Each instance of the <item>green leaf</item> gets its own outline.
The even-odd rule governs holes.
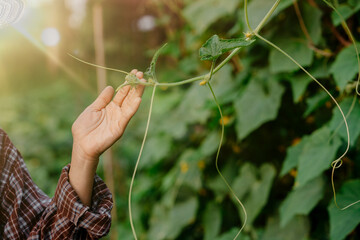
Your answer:
[[[193,84],[186,92],[182,99],[183,99],[178,106],[175,105],[168,113],[159,125],[156,127],[161,131],[171,134],[174,138],[178,139],[182,137],[186,134],[187,125],[194,123],[204,124],[209,117],[211,113],[210,109],[206,108],[205,105],[209,98],[209,92],[207,88],[198,86],[197,84]]]
[[[308,240],[310,228],[310,224],[308,218],[305,216],[295,216],[286,226],[282,227],[280,226],[278,217],[270,217],[268,220],[265,231],[261,239],[266,240]]]
[[[235,235],[236,236],[240,229],[238,228],[233,228],[228,231],[229,232],[224,233],[220,236],[214,239],[217,240],[225,240],[234,239]],[[245,234],[240,233],[239,237],[236,239],[243,240],[251,240],[251,238],[247,235],[243,235]]]
[[[337,6],[338,13],[339,12],[344,20],[346,20],[350,17],[360,9],[360,4],[358,1],[356,6],[351,6],[347,4],[340,4],[338,8]],[[336,26],[340,25],[342,20],[338,14],[334,11],[333,11],[331,15],[332,21],[335,26]]]
[[[331,133],[328,127],[323,127],[313,133],[308,137],[304,143],[305,144],[299,158],[298,171],[296,182],[301,186],[320,175],[324,171],[329,168],[331,163],[335,158],[338,148],[341,146],[341,142],[338,137],[330,139]]]
[[[187,170],[185,172],[184,170],[180,172],[180,176],[178,177],[182,178],[182,184],[188,186],[196,191],[200,190],[201,186],[202,188],[202,183],[201,172],[198,166],[198,162],[202,159],[201,153],[192,149],[188,149],[181,155],[178,161],[179,165],[178,166],[181,170],[181,165],[185,164],[187,166]]]
[[[291,220],[297,215],[301,214],[304,215],[308,215],[310,212],[317,204],[322,198],[324,194],[324,189],[325,183],[322,176],[317,178],[300,187],[296,188],[291,192],[289,193],[287,197],[281,204],[279,212],[280,212],[280,226],[283,227]]]
[[[203,217],[204,231],[205,232],[204,236],[204,240],[213,240],[219,233],[221,229],[222,218],[220,208],[221,210],[221,206],[213,202],[209,202],[206,207]]]
[[[360,118],[360,105],[359,100],[355,100],[354,107],[351,113],[347,118],[348,125],[350,134],[350,143],[353,147],[355,145],[360,134],[360,124],[359,126]],[[329,128],[333,131],[337,131],[336,133],[343,139],[347,142],[347,135],[345,126],[343,118],[338,108],[334,108],[333,111],[333,116],[330,122]],[[350,109],[350,108],[353,103],[354,98],[352,97],[348,97],[341,102],[340,106],[346,116]]]
[[[279,39],[273,42],[277,45],[287,53],[293,58],[301,65],[304,67],[311,65],[313,60],[313,52],[307,45],[305,41],[297,41],[293,40],[288,36],[283,36]],[[272,73],[287,72],[297,71],[300,68],[284,55],[273,47],[270,51],[269,61],[270,65],[270,70]]]
[[[254,42],[255,41],[254,39],[248,40],[244,38],[230,39],[221,39],[216,35],[214,35],[206,41],[200,49],[199,51],[200,59],[203,60],[215,60],[220,56],[226,52],[227,52],[236,48],[247,46]]]
[[[146,144],[144,148],[144,152],[147,153],[143,155],[142,160],[140,163],[140,167],[142,168],[152,166],[167,156],[170,150],[172,142],[172,138],[167,135],[157,135],[157,136],[150,138],[149,139]]]
[[[280,174],[280,176],[283,176],[288,173],[291,169],[295,168],[298,164],[300,155],[303,150],[304,147],[308,137],[306,136],[302,138],[302,139],[298,144],[291,146],[287,148],[287,152],[286,157],[283,164]]]
[[[306,99],[307,108],[303,116],[306,117],[314,111],[325,104],[330,98],[328,94],[326,92],[322,91],[320,92],[314,96]]]
[[[195,219],[196,213],[198,206],[198,202],[196,198],[192,197],[185,201],[177,204],[174,207],[170,209],[165,208],[161,203],[156,204],[153,209],[152,215],[150,221],[150,229],[148,235],[148,239],[156,240],[165,239],[173,239],[177,237],[183,228],[191,223]]]
[[[269,195],[273,180],[275,176],[276,170],[272,165],[265,163],[258,169],[254,166],[247,162],[241,169],[239,175],[233,182],[232,187],[236,195],[243,203],[247,212],[248,217],[247,224],[251,225],[267,202],[267,199]],[[237,207],[239,211],[239,215],[243,218],[243,210],[234,197],[232,200]]]
[[[212,24],[221,18],[230,15],[236,10],[236,6],[241,2],[238,0],[227,0],[226,2],[221,0],[199,0],[197,1],[191,1],[191,3],[187,5],[183,11],[183,15],[191,27],[195,30],[196,34],[201,35],[205,30],[209,28],[211,24]]]
[[[243,139],[253,131],[266,122],[272,120],[276,118],[281,102],[281,98],[284,92],[284,87],[275,80],[269,76],[268,82],[265,84],[258,79],[252,79],[246,88],[244,94],[240,98],[235,101],[234,105],[236,112],[236,128],[239,139]]]
[[[201,154],[203,157],[210,156],[216,152],[218,148],[218,146],[220,139],[220,135],[218,131],[213,131],[208,134],[202,143],[200,147],[200,150]]]
[[[299,11],[302,11],[302,15],[304,19],[304,23],[308,31],[312,41],[314,44],[318,44],[321,39],[322,33],[321,21],[322,15],[322,11],[319,9],[312,6],[306,2],[302,1],[298,2],[302,2],[302,6],[303,8]]]
[[[293,99],[294,103],[296,103],[300,101],[302,97],[305,92],[307,87],[312,80],[308,75],[302,74],[303,75],[293,76],[289,76],[287,79],[288,82],[290,82],[293,95]]]
[[[329,205],[328,210],[330,218],[330,240],[341,240],[345,238],[360,222],[360,204],[356,204],[347,209],[343,210],[338,209],[333,202]],[[351,180],[344,183],[337,195],[337,200],[340,207],[344,207],[359,200],[360,198],[360,180]]]
[[[227,64],[221,68],[213,77],[211,81],[212,82],[212,86],[219,102],[221,106],[222,105],[227,103],[232,102],[238,97],[240,93],[244,88],[241,87],[243,86],[239,86],[239,82],[237,78],[233,76],[233,68],[231,64]]]
[[[205,183],[207,188],[211,189],[214,193],[216,202],[222,202],[225,197],[229,192],[228,188],[221,177],[217,174],[215,178],[211,178],[206,181]],[[231,183],[238,173],[238,171],[234,166],[234,161],[231,161],[227,160],[225,166],[220,169],[220,170],[225,178],[229,183]]]
[[[256,27],[261,21],[265,16],[266,14],[271,8],[275,2],[275,0],[270,1],[266,0],[267,1],[261,0],[252,0],[248,5],[248,14],[250,25],[254,30]],[[279,14],[281,11],[290,6],[293,4],[293,0],[282,0],[274,12],[270,17],[268,21]]]
[[[355,50],[353,45],[350,45],[342,50],[337,56],[334,62],[331,66],[330,71],[333,76],[336,83],[338,87],[342,90],[344,90],[347,83],[353,80],[358,72],[359,72],[359,68]],[[357,48],[359,49],[360,47],[360,43],[357,43]]]

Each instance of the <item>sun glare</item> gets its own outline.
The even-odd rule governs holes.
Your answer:
[[[42,31],[41,38],[42,42],[47,46],[51,46],[49,47],[56,46],[60,41],[60,35],[59,31],[55,28],[46,28]]]

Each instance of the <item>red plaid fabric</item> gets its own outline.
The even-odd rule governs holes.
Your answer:
[[[32,180],[20,154],[13,145],[4,131],[0,129],[0,235],[0,239],[26,239],[30,240],[41,239],[99,239],[109,232],[111,221],[112,196],[105,184],[98,176],[95,175],[91,209],[80,202],[79,198],[69,182],[68,175],[70,165],[64,167],[55,194],[54,198],[51,199],[42,192],[35,184]]]

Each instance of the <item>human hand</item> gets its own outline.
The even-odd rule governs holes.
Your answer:
[[[73,154],[77,155],[77,158],[97,162],[100,155],[121,137],[128,123],[139,107],[144,89],[144,85],[139,85],[135,88],[131,88],[130,86],[126,86],[119,90],[113,99],[114,89],[109,86],[104,89],[94,102],[81,113],[72,126],[73,141]],[[141,81],[143,78],[143,73],[136,70],[132,70],[131,73],[135,74]]]

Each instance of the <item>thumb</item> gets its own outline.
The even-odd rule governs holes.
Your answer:
[[[114,93],[114,89],[110,86],[107,86],[99,95],[95,101],[91,104],[91,107],[96,110],[100,110],[106,106],[112,99]]]

